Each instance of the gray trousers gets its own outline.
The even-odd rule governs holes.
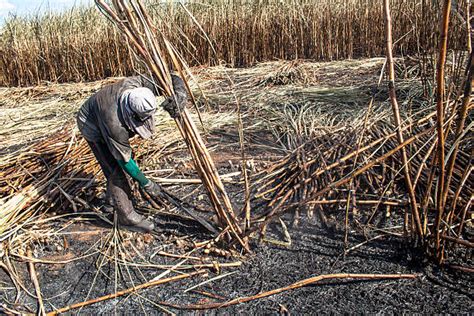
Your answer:
[[[87,141],[92,151],[100,165],[107,181],[107,189],[106,196],[107,202],[111,201],[117,215],[119,222],[126,222],[128,215],[134,212],[134,207],[132,201],[133,195],[127,178],[123,170],[119,165],[115,158],[112,155],[106,144],[101,142],[91,142]]]

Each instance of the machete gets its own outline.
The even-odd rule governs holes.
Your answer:
[[[208,221],[203,218],[194,210],[188,207],[184,206],[185,203],[167,192],[162,188],[161,187],[160,196],[160,197],[167,201],[178,209],[185,212],[186,213],[198,222],[205,228],[211,232],[216,234],[219,232],[217,228],[212,224]],[[148,197],[152,200],[155,200],[150,196]]]

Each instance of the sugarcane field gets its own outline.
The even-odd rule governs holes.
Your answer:
[[[53,0],[0,0],[0,314],[29,315],[281,314],[470,314],[474,311],[473,134],[474,13],[471,0]]]

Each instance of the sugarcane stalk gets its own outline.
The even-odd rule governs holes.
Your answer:
[[[467,213],[471,206],[474,199],[474,194],[471,194],[471,196],[462,211],[460,222],[460,226],[459,224],[457,235],[460,236],[464,227],[466,217]]]
[[[466,20],[467,40],[467,50],[468,52],[472,51],[472,41],[471,34],[473,30],[471,24],[471,17],[470,13],[471,9],[471,0],[466,0]]]
[[[438,139],[437,148],[438,173],[437,192],[437,204],[436,231],[435,250],[440,264],[443,260],[443,254],[440,250],[440,228],[444,212],[445,168],[445,148],[444,123],[444,117],[445,111],[444,107],[445,91],[445,77],[444,70],[446,61],[448,32],[450,11],[451,11],[451,0],[444,0],[443,5],[442,18],[440,26],[440,43],[436,79],[437,83],[436,96],[437,124],[437,135]]]
[[[464,95],[463,94],[462,104],[457,118],[456,125],[456,129],[454,138],[455,140],[459,138],[463,132],[466,119],[468,115],[470,109],[472,96],[472,87],[474,83],[473,72],[474,74],[474,51],[471,51],[467,69],[467,78],[465,82]],[[443,205],[445,205],[448,194],[453,172],[455,165],[458,152],[459,148],[459,142],[456,142],[452,153],[448,160],[447,164],[446,177],[446,182],[444,190]]]
[[[55,310],[46,314],[49,316],[53,316],[70,311],[74,309],[81,308],[104,301],[116,298],[125,295],[136,292],[143,289],[184,279],[199,275],[207,272],[203,270],[197,270],[199,271],[183,274],[177,275],[169,278],[156,280],[145,283],[123,290],[117,292],[112,294],[106,295],[92,299],[87,301],[74,304],[61,308]]]
[[[38,279],[37,274],[34,263],[32,262],[28,262],[29,273],[30,273],[32,284],[33,282],[36,294],[36,295],[38,302],[38,310],[37,314],[41,316],[46,315],[40,285]],[[32,252],[30,248],[28,248],[27,251],[28,257],[31,258],[33,257]]]
[[[292,290],[313,284],[323,280],[351,279],[362,280],[406,279],[414,279],[418,276],[414,274],[361,274],[339,273],[334,274],[330,274],[314,276],[294,283],[284,287],[274,289],[254,295],[246,297],[240,297],[224,302],[204,304],[194,304],[182,306],[176,305],[170,305],[170,306],[181,309],[188,309],[203,310],[221,308],[248,302]],[[167,306],[167,303],[163,304]]]
[[[389,80],[388,86],[390,99],[394,116],[395,123],[397,130],[397,137],[400,144],[404,143],[404,137],[402,131],[400,113],[395,90],[395,75],[392,48],[392,31],[391,22],[390,5],[389,0],[384,0],[384,10],[386,22],[386,42],[387,60]],[[412,214],[412,219],[415,223],[416,231],[421,239],[424,237],[417,204],[416,197],[410,173],[410,164],[407,157],[407,153],[404,146],[401,150],[401,152],[405,182],[409,195]]]
[[[237,106],[238,118],[239,143],[240,148],[241,160],[241,164],[242,174],[244,182],[244,194],[245,192],[244,201],[243,212],[245,215],[245,222],[244,227],[246,230],[250,229],[251,223],[250,192],[250,184],[247,169],[247,161],[245,151],[245,147],[244,128],[243,124],[241,106],[239,101],[236,95],[234,93],[234,98]]]

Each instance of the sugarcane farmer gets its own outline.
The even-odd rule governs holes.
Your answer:
[[[113,208],[118,220],[119,225],[134,231],[149,232],[154,229],[154,223],[136,212],[132,200],[132,190],[127,179],[126,174],[136,181],[143,190],[153,198],[160,197],[161,186],[146,177],[135,162],[129,139],[137,135],[143,139],[149,139],[155,131],[154,116],[157,107],[155,98],[161,94],[148,77],[135,76],[126,78],[116,83],[104,87],[89,98],[82,106],[77,116],[77,122],[80,132],[87,141],[100,166],[107,180],[105,206]],[[177,117],[185,106],[187,99],[187,93],[182,79],[175,75],[171,75],[175,95],[166,99],[161,105],[173,118]]]

